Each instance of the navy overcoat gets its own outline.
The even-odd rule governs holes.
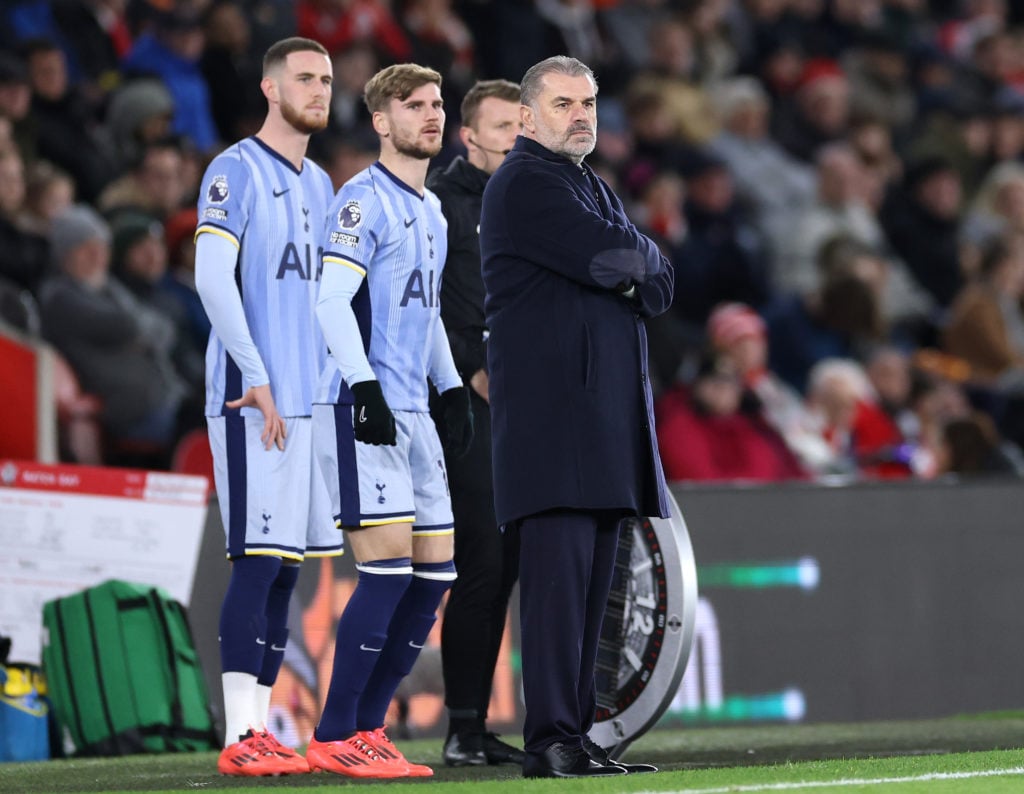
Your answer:
[[[647,370],[647,344],[644,320],[668,309],[673,291],[673,268],[651,239],[640,233],[626,216],[621,201],[585,164],[581,167],[522,135],[486,186],[482,209],[480,235],[487,329],[496,516],[500,524],[555,508],[622,508],[644,516],[668,516],[666,488],[655,436],[652,396]],[[623,291],[635,285],[635,294],[627,298]]]

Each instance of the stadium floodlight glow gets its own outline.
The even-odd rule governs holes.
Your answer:
[[[597,660],[597,713],[590,737],[616,756],[660,719],[677,693],[693,644],[697,601],[697,573],[686,523],[673,497],[669,494],[671,519],[634,519],[625,521],[621,529],[614,578],[606,610]]]

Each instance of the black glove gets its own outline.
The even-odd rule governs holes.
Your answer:
[[[473,417],[468,389],[462,385],[442,392],[439,396],[439,409],[435,418],[439,436],[446,455],[453,459],[461,458],[469,450],[473,437]]]
[[[355,399],[353,413],[354,436],[357,441],[374,445],[396,445],[396,425],[394,417],[384,398],[379,381],[372,380],[354,384],[350,387]]]

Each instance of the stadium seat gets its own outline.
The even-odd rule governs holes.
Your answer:
[[[207,476],[212,487],[213,481],[213,461],[206,429],[194,429],[185,434],[178,443],[173,453],[171,464],[171,470],[180,473],[193,474]]]
[[[100,418],[103,402],[98,396],[83,392],[79,379],[68,361],[57,351],[53,349],[53,385],[58,417],[58,435],[61,460],[84,465],[109,465],[150,469],[167,469],[167,448],[152,442],[113,438],[103,427]]]
[[[34,337],[40,336],[41,324],[37,302],[29,291],[4,278],[0,278],[0,321]]]
[[[101,465],[103,461],[102,431],[99,419],[102,403],[96,396],[83,392],[77,376],[66,359],[56,349],[51,349],[51,354],[54,398],[56,402],[60,453],[63,460],[86,465]]]

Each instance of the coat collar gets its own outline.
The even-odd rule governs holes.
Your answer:
[[[482,193],[490,175],[472,164],[466,159],[460,155],[453,159],[444,172],[445,176],[449,178],[452,182],[472,192]]]
[[[572,166],[582,171],[581,167],[576,165],[573,161],[562,155],[553,152],[535,140],[519,135],[516,139],[515,144],[512,151],[531,155],[553,163]]]

